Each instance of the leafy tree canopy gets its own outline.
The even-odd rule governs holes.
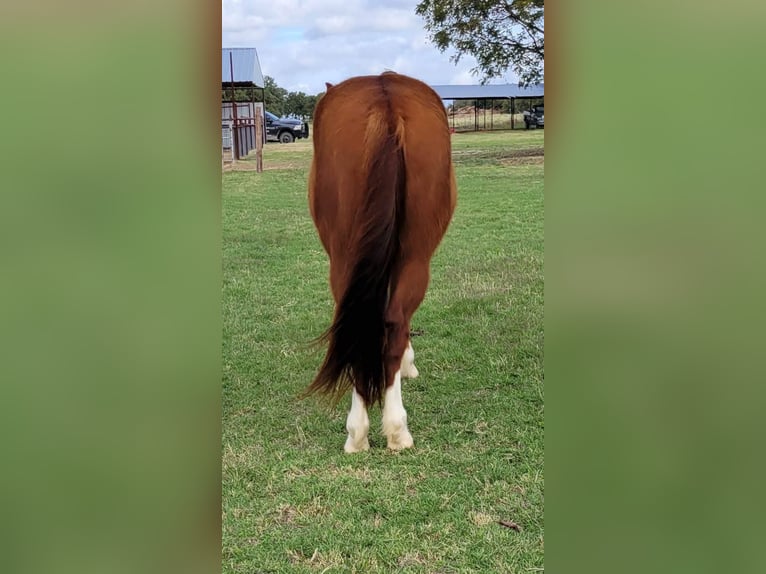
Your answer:
[[[270,76],[264,76],[264,82],[263,99],[266,110],[278,116],[292,116],[301,118],[305,120],[311,118],[316,104],[318,100],[324,92],[317,95],[308,95],[301,91],[297,92],[289,92],[278,85],[274,78]],[[253,91],[249,88],[235,88],[234,93],[234,100],[240,102],[246,102],[253,100]],[[222,90],[222,101],[230,101],[232,96],[231,89],[227,87]],[[255,101],[261,101],[261,90],[255,90]]]
[[[416,13],[424,18],[432,40],[442,52],[451,46],[455,51],[452,61],[457,62],[465,55],[472,55],[479,65],[471,71],[480,76],[483,83],[491,78],[502,76],[509,68],[516,73],[522,86],[540,82],[543,77],[544,55],[544,0],[421,0],[416,9]]]

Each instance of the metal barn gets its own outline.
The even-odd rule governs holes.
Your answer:
[[[256,49],[252,48],[222,48],[222,155],[224,160],[234,161],[247,156],[254,148],[259,155],[263,145],[263,119],[264,81]],[[236,101],[237,90],[241,95],[243,91],[247,94],[249,101]],[[258,154],[258,166],[262,163]],[[261,138],[256,137],[261,133]]]

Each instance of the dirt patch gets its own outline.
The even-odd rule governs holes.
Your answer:
[[[544,163],[544,147],[519,150],[514,150],[504,154],[499,160],[502,165],[519,165],[542,164]]]
[[[305,162],[293,161],[270,161],[268,164],[264,165],[264,171],[271,170],[287,170],[298,169],[305,166]]]
[[[263,165],[264,171],[281,170],[289,170],[307,168],[310,162],[311,142],[300,141],[289,144],[267,144],[263,151]],[[256,162],[255,151],[252,151],[247,157],[234,162],[222,161],[222,171],[227,172],[231,171],[242,172],[256,171]]]
[[[298,509],[288,504],[282,504],[277,509],[277,514],[276,521],[282,524],[292,524],[295,522],[295,518],[299,513]]]
[[[263,171],[280,170],[288,170],[297,169],[303,166],[304,162],[284,160],[278,161],[270,159],[268,161],[264,160]],[[232,163],[223,164],[222,170],[225,172],[233,171],[238,172],[243,172],[256,171],[256,165],[254,161],[246,160],[242,160]]]
[[[253,162],[244,160],[240,160],[232,163],[222,163],[222,172],[238,171],[256,171],[256,165],[254,161]]]
[[[516,166],[521,165],[540,165],[544,164],[544,156],[530,156],[526,157],[511,158],[501,159],[500,162],[503,165],[512,165]]]
[[[506,156],[510,158],[521,157],[533,157],[544,156],[544,147],[539,147],[537,148],[532,148],[517,150],[513,150],[508,152]]]
[[[544,161],[544,147],[536,147],[534,148],[516,149],[512,150],[506,149],[470,149],[458,150],[453,152],[453,159],[456,164],[497,163],[501,165],[515,165],[542,164]]]

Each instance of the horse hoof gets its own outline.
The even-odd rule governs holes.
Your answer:
[[[418,377],[419,376],[419,372],[413,363],[408,369],[402,371],[402,376],[406,378],[413,379]]]
[[[400,434],[396,436],[392,436],[388,437],[388,443],[387,445],[390,450],[397,451],[402,450],[408,448],[412,448],[414,444],[413,438],[409,432],[405,432]]]
[[[349,436],[345,444],[344,449],[345,452],[351,454],[359,452],[367,451],[370,447],[368,438],[366,438],[358,443]]]

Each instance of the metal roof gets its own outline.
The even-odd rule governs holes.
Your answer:
[[[235,84],[254,85],[257,87],[264,87],[264,81],[256,49],[254,48],[222,48],[222,83],[232,83],[232,67],[233,69],[233,79]]]
[[[543,97],[544,93],[544,84],[538,84],[527,87],[521,87],[517,84],[491,84],[487,85],[430,85],[443,100],[466,99],[475,99],[526,98]]]

